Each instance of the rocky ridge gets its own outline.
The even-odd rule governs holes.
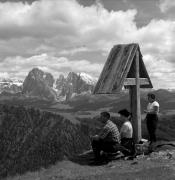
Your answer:
[[[92,93],[94,87],[96,82],[91,76],[87,75],[84,73],[79,73],[77,74],[73,72],[70,72],[66,78],[62,75],[60,75],[58,79],[56,81],[56,87],[55,87],[59,95],[59,97],[64,97],[66,101],[67,100],[68,100],[75,96],[79,94],[86,93]]]
[[[14,79],[10,79],[8,79],[4,78],[0,79],[0,93],[5,92],[13,93],[17,93],[22,91],[22,86],[23,82],[20,80]]]
[[[28,74],[24,81],[25,82],[15,80],[15,81],[11,80],[11,79],[0,81],[0,93],[4,92],[13,94],[21,92],[21,93],[27,97],[38,97],[36,98],[52,101],[67,101],[71,99],[73,97],[77,95],[84,94],[88,94],[92,93],[93,90],[96,83],[96,79],[85,73],[78,73],[70,72],[67,77],[61,74],[58,79],[55,80],[52,74],[41,70],[38,68],[33,68]]]

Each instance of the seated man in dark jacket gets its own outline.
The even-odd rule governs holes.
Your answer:
[[[119,131],[117,127],[110,119],[110,114],[107,112],[102,112],[100,118],[101,121],[104,126],[99,134],[100,135],[96,135],[91,138],[92,142],[92,147],[95,157],[99,159],[100,157],[100,153],[101,151],[108,152],[115,152],[120,151],[124,154],[127,154],[128,152],[128,150],[120,145],[120,135]]]

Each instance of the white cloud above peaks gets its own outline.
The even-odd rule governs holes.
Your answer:
[[[159,7],[162,13],[165,13],[172,8],[175,7],[175,1],[173,0],[159,0]]]
[[[9,77],[15,77],[19,76],[20,79],[24,79],[30,70],[35,67],[38,67],[44,71],[52,73],[56,79],[58,77],[60,73],[67,75],[68,72],[73,71],[78,73],[79,72],[85,72],[91,75],[91,76],[98,77],[98,76],[102,69],[102,65],[97,63],[92,63],[86,60],[70,60],[65,57],[57,57],[46,54],[39,54],[41,55],[32,56],[28,58],[22,57],[23,56],[10,57],[6,58],[3,62],[1,62],[0,70],[1,72],[5,71],[9,73]],[[1,73],[0,75],[3,74],[3,78],[8,73]]]
[[[1,17],[0,28],[1,29],[0,34],[1,39],[10,40],[15,38],[19,42],[18,40],[24,38],[28,38],[28,41],[34,41],[35,43],[33,48],[37,48],[39,43],[42,43],[45,47],[54,46],[59,50],[63,51],[62,50],[63,47],[78,46],[84,45],[97,49],[109,49],[113,43],[119,42],[123,42],[123,40],[128,33],[130,33],[136,29],[134,18],[137,12],[136,10],[120,11],[110,11],[110,12],[98,3],[89,7],[85,7],[74,0],[40,0],[42,1],[37,1],[30,4],[24,4],[20,2],[12,3],[0,3],[0,13]],[[22,42],[24,47],[28,43]],[[121,36],[122,33],[125,36]]]

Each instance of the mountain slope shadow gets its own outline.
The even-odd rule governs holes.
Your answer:
[[[95,159],[95,158],[94,154],[92,150],[88,150],[90,151],[87,151],[81,154],[75,155],[69,158],[69,160],[75,163],[82,165],[97,166],[99,166],[107,164],[111,161],[114,160],[118,160],[122,158],[123,158],[123,154],[119,153],[104,155],[102,156],[100,160]]]

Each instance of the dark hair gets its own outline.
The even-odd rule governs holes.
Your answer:
[[[148,93],[147,96],[154,100],[155,100],[156,97],[155,94],[151,93]]]
[[[105,112],[101,112],[101,114],[104,118],[105,117],[109,119],[110,118],[110,114],[108,112],[104,111]]]
[[[118,114],[122,115],[126,117],[128,117],[132,114],[126,109],[123,109],[119,111],[118,110]]]

